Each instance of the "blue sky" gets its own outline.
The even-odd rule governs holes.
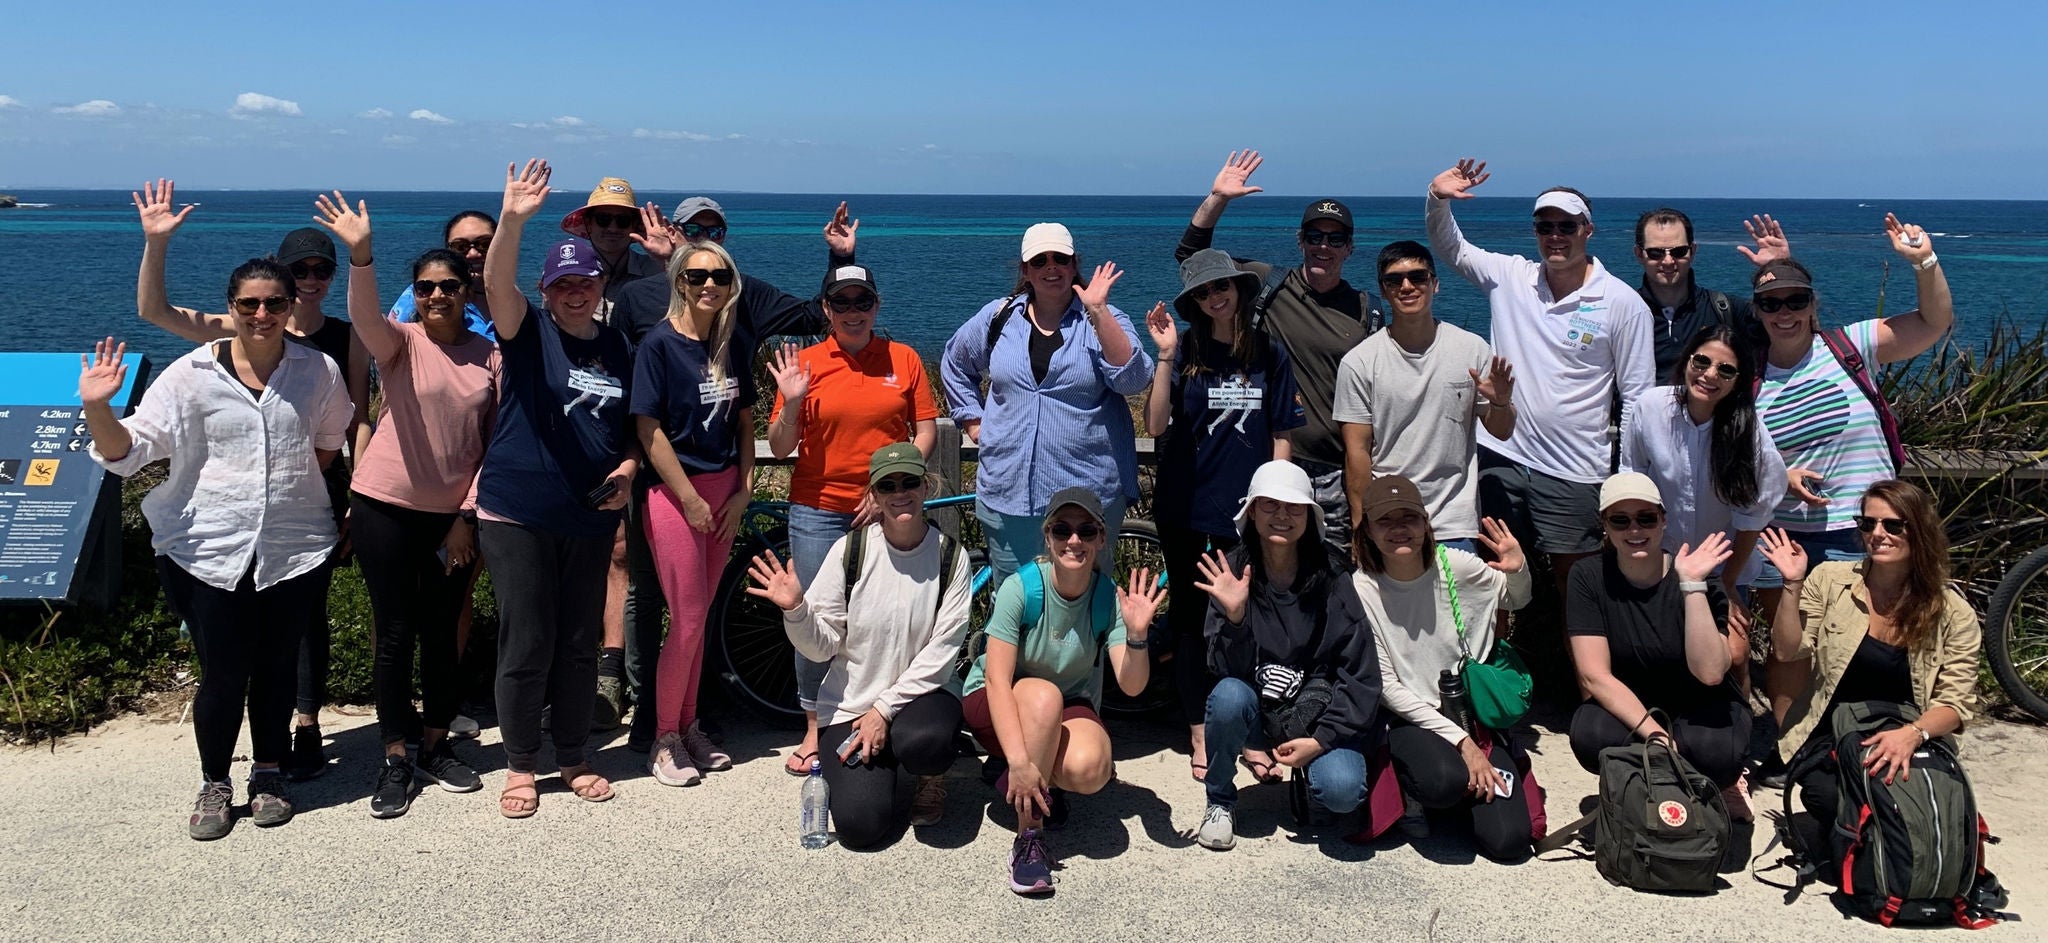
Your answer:
[[[210,4],[202,14],[119,0],[94,4],[89,22],[69,3],[9,3],[7,54],[0,68],[0,188],[128,187],[160,174],[197,188],[495,189],[508,159],[545,155],[571,180],[620,174],[642,188],[827,193],[1199,193],[1231,148],[1256,146],[1269,157],[1257,180],[1274,193],[1408,194],[1463,154],[1490,160],[1495,195],[1529,193],[1560,181],[1609,196],[2048,199],[2047,71],[2039,46],[2048,29],[2048,8],[2012,3],[1581,4],[1175,3],[610,3],[347,4],[328,7]]]

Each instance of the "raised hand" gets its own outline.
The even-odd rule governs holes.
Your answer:
[[[1781,528],[1765,529],[1760,535],[1758,543],[1758,552],[1778,570],[1786,582],[1803,580],[1808,572],[1809,562],[1806,551]]]
[[[152,184],[146,180],[142,193],[131,192],[131,197],[137,209],[146,239],[153,240],[168,239],[184,222],[196,205],[187,204],[182,210],[173,210],[174,181],[167,178],[160,178]]]
[[[851,257],[855,255],[859,220],[849,217],[848,207],[846,201],[841,201],[836,209],[832,218],[824,228],[823,234],[829,250],[834,256]]]
[[[1242,152],[1232,151],[1212,184],[1211,194],[1227,201],[1253,193],[1262,192],[1262,187],[1247,185],[1248,177],[1262,164],[1263,159],[1256,150],[1248,149]]]
[[[1787,483],[1789,493],[1811,506],[1826,506],[1828,499],[1817,486],[1824,481],[1824,476],[1817,471],[1802,467],[1787,468]]]
[[[676,241],[663,217],[659,206],[651,201],[640,208],[641,220],[640,232],[630,233],[628,237],[651,257],[666,262],[674,251]]]
[[[1085,287],[1076,286],[1076,294],[1086,309],[1092,309],[1106,304],[1110,291],[1123,274],[1112,262],[1106,261],[1099,265]]]
[[[1756,246],[1755,250],[1745,246],[1737,246],[1737,250],[1754,265],[1760,267],[1771,262],[1791,258],[1789,243],[1780,224],[1767,214],[1753,216],[1742,224]]]
[[[107,405],[124,385],[128,370],[122,359],[125,355],[125,342],[117,344],[110,335],[97,342],[93,353],[81,355],[81,371],[78,390],[82,403],[92,405]]]
[[[1921,226],[1901,222],[1889,211],[1885,218],[1885,228],[1893,249],[1908,262],[1918,264],[1934,255],[1930,237]]]
[[[749,594],[766,599],[784,611],[794,610],[803,600],[803,588],[792,563],[780,560],[771,549],[754,557],[747,570],[753,584],[745,588]]]
[[[1146,315],[1146,327],[1158,351],[1158,355],[1161,360],[1171,359],[1176,355],[1179,337],[1177,325],[1163,302],[1158,302]]]
[[[1166,590],[1161,580],[1155,580],[1148,567],[1140,567],[1131,571],[1127,576],[1128,587],[1118,587],[1117,595],[1127,633],[1142,633],[1148,630],[1154,617],[1166,598]]]
[[[1701,538],[1697,546],[1682,545],[1673,562],[1673,568],[1680,580],[1686,582],[1705,581],[1713,571],[1731,556],[1732,546],[1724,531],[1715,531]]]
[[[1526,566],[1526,557],[1517,539],[1508,526],[1497,518],[1487,517],[1481,520],[1481,531],[1477,540],[1496,558],[1486,563],[1489,567],[1502,572],[1511,573],[1523,570]]]
[[[1460,159],[1457,165],[1438,174],[1430,183],[1430,193],[1441,199],[1470,199],[1474,195],[1468,191],[1484,183],[1491,175],[1485,171],[1486,163],[1470,158]]]
[[[508,163],[501,217],[524,223],[540,210],[552,188],[548,186],[552,168],[542,159],[529,159],[522,170]]]
[[[1248,603],[1250,588],[1250,568],[1248,564],[1240,571],[1232,571],[1226,556],[1220,551],[1213,550],[1197,558],[1197,567],[1201,577],[1194,586],[1210,595],[1214,601],[1234,622],[1241,621]]]
[[[784,409],[799,408],[806,396],[811,378],[811,369],[809,365],[801,362],[797,345],[786,342],[776,351],[770,372],[784,401]]]
[[[1468,372],[1474,381],[1478,394],[1485,398],[1487,402],[1497,404],[1512,404],[1514,381],[1512,373],[1512,365],[1503,357],[1493,356],[1487,371],[1483,377],[1478,370],[1468,368]]]
[[[349,251],[352,263],[358,258],[366,260],[370,259],[372,225],[365,201],[359,201],[355,208],[351,209],[342,193],[336,190],[331,201],[326,194],[316,195],[314,220],[322,226],[332,231]]]

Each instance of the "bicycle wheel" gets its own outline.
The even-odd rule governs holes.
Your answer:
[[[731,558],[722,574],[707,619],[709,657],[706,662],[733,700],[772,725],[801,728],[805,716],[798,706],[793,647],[788,639],[779,607],[746,592],[748,563],[763,550],[773,549],[781,559],[788,559],[787,528],[778,527],[749,538],[741,553]]]
[[[2048,722],[2048,545],[2033,551],[2004,575],[1990,601],[1984,628],[1985,649],[1994,675],[2015,704],[2038,719]]]
[[[1111,675],[1104,678],[1103,709],[1105,713],[1125,716],[1146,714],[1162,710],[1176,702],[1173,672],[1159,659],[1168,652],[1162,646],[1148,649],[1152,659],[1152,668],[1146,688],[1136,696],[1125,695]],[[1116,543],[1113,569],[1119,586],[1126,585],[1129,573],[1140,566],[1149,569],[1160,586],[1165,585],[1166,579],[1164,551],[1156,527],[1151,521],[1128,518],[1123,524]],[[1169,606],[1163,601],[1152,623],[1155,628],[1164,624]]]

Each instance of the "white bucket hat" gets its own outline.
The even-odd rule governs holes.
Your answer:
[[[1239,510],[1234,519],[1240,529],[1247,519],[1251,505],[1257,499],[1263,497],[1290,504],[1307,505],[1310,509],[1309,516],[1313,521],[1318,537],[1322,536],[1325,524],[1321,509],[1316,499],[1311,479],[1303,469],[1291,462],[1275,460],[1264,463],[1254,473],[1245,498],[1241,499]]]

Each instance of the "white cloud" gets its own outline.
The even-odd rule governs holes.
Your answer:
[[[355,117],[365,119],[379,120],[392,118],[394,115],[391,111],[381,107],[377,107],[360,113]]]
[[[4,109],[24,107],[20,101],[8,95],[0,95],[0,109]]]
[[[929,143],[923,145],[923,149],[928,151],[938,149],[938,145]]]
[[[238,95],[229,113],[237,117],[251,117],[268,114],[297,117],[303,114],[300,105],[296,102],[254,92],[245,92]]]
[[[410,111],[408,118],[425,121],[437,124],[451,124],[453,120],[427,109],[421,108]]]
[[[555,118],[551,123],[558,127],[581,127],[586,125],[585,121],[579,117],[566,115]]]
[[[55,114],[73,115],[89,117],[101,117],[118,115],[122,113],[121,107],[109,100],[97,99],[70,106],[62,106],[51,109]]]
[[[652,130],[644,128],[635,128],[631,136],[640,139],[665,140],[712,141],[718,139],[712,135],[678,130]]]

